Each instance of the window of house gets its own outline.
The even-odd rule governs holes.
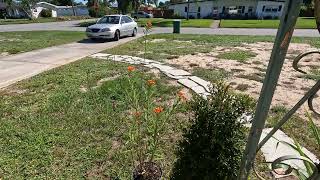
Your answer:
[[[185,12],[189,11],[188,10],[188,7],[185,7]]]
[[[278,11],[281,11],[282,9],[282,5],[280,5],[278,9]]]
[[[265,9],[265,6],[263,6],[262,10],[264,13]]]
[[[198,7],[198,12],[201,12],[201,7]]]
[[[251,5],[248,9],[249,14],[250,13],[253,12],[253,7]]]
[[[271,12],[273,10],[269,7],[267,8],[265,8],[265,12]]]
[[[278,10],[278,8],[272,8],[272,12],[277,12]]]

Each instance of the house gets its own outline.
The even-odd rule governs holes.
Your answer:
[[[87,7],[83,5],[79,6],[57,6],[50,3],[44,2],[40,2],[36,4],[33,10],[33,15],[36,19],[37,18],[39,17],[42,10],[44,9],[51,10],[52,17],[69,16],[74,16],[72,15],[81,16],[89,16],[89,12]]]
[[[230,0],[201,0],[203,1],[182,2],[170,4],[168,8],[174,10],[174,14],[178,16],[185,17],[186,19],[188,12],[188,6],[189,8],[189,17],[194,18],[257,18],[261,19],[266,18],[279,18],[282,13],[284,8],[285,2],[284,0],[236,0],[238,1]]]

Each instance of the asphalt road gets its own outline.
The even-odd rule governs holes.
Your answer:
[[[75,31],[85,31],[85,27],[79,27],[77,24],[82,21],[67,21],[65,22],[56,22],[44,23],[24,24],[0,25],[0,32],[21,31],[32,31],[52,30]],[[245,35],[264,36],[268,35],[271,36],[275,36],[278,30],[274,29],[264,29],[242,28],[220,28],[216,29],[210,28],[181,28],[181,33],[186,34],[201,34],[224,35]],[[294,32],[294,36],[305,37],[320,37],[319,32],[315,29],[296,29]],[[154,27],[151,33],[172,33],[172,28],[164,28]],[[142,28],[140,28],[138,33],[142,34]]]

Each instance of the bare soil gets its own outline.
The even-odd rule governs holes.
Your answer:
[[[263,42],[257,42],[259,43],[247,44],[242,44],[242,46],[234,47],[216,47],[211,53],[202,53],[191,55],[181,56],[177,58],[166,60],[170,64],[177,65],[191,72],[192,72],[193,68],[198,67],[208,69],[221,69],[233,73],[227,80],[235,90],[246,93],[257,99],[259,97],[263,81],[273,46],[273,43]],[[295,71],[292,67],[293,60],[298,54],[309,51],[316,50],[318,48],[314,48],[307,44],[291,43],[288,52],[282,71],[275,94],[273,98],[272,105],[275,106],[279,105],[284,106],[289,109],[295,105],[302,97],[316,82],[313,80],[307,79],[299,72]],[[235,60],[220,59],[215,57],[222,53],[233,51],[240,50],[250,51],[256,54],[256,56],[244,62],[235,61]],[[308,71],[312,68],[320,68],[320,55],[311,55],[304,58],[299,64],[303,70]],[[306,104],[296,112],[300,115],[304,115],[306,109],[308,109]],[[315,109],[320,109],[320,98],[316,97],[314,101]]]

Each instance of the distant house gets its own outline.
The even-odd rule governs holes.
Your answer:
[[[45,9],[51,10],[52,14],[52,17],[69,16],[74,16],[72,15],[81,16],[88,16],[89,14],[88,8],[87,7],[83,5],[79,6],[73,6],[75,7],[69,6],[58,6],[45,2],[40,2],[36,4],[33,10],[33,15],[35,18],[39,17],[42,10]]]
[[[189,17],[194,18],[238,18],[242,17],[247,18],[260,18],[258,19],[267,18],[279,18],[283,12],[285,1],[283,0],[236,0],[238,1],[230,0],[204,0],[198,1],[189,2]],[[168,8],[174,10],[174,14],[178,16],[187,17],[188,7],[188,2],[179,2],[181,3],[170,4]]]

